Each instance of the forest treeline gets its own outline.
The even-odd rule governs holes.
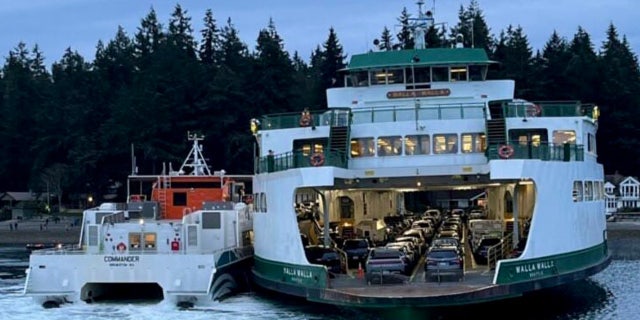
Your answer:
[[[188,13],[178,4],[166,24],[159,22],[155,10],[151,9],[131,36],[120,26],[110,41],[97,43],[94,61],[89,61],[69,48],[51,67],[44,66],[44,53],[37,47],[20,43],[8,54],[0,75],[0,108],[3,118],[0,124],[0,191],[27,191],[56,193],[60,201],[73,201],[91,195],[98,200],[117,182],[123,183],[132,170],[132,152],[140,174],[159,173],[171,163],[176,171],[190,148],[186,132],[197,132],[205,135],[203,152],[211,168],[237,174],[253,173],[254,140],[249,131],[249,119],[266,114],[326,108],[325,88],[342,85],[338,72],[348,62],[336,31],[330,27],[326,41],[316,47],[307,59],[286,51],[273,20],[258,33],[255,46],[251,47],[241,41],[230,18],[220,24],[208,9],[196,30]],[[472,0],[469,5],[460,7],[458,24],[445,30],[439,25],[428,30],[425,41],[432,47],[449,46],[460,33],[466,46],[486,49],[492,60],[499,61],[490,71],[490,79],[508,78],[516,80],[516,97],[534,100],[578,100],[599,105],[601,112],[597,137],[599,158],[608,173],[619,172],[626,175],[637,175],[640,162],[639,106],[640,76],[637,58],[625,37],[621,37],[612,23],[606,31],[606,40],[596,48],[586,30],[577,25],[577,31],[570,40],[554,32],[542,49],[533,51],[521,26],[509,26],[493,35],[476,1]],[[408,49],[414,46],[408,27],[412,17],[405,8],[391,25],[401,24],[394,34],[387,26],[382,28],[378,44],[380,50]]]

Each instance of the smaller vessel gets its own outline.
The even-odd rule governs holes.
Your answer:
[[[36,250],[31,253],[25,281],[24,293],[46,308],[57,307],[64,303],[83,301],[90,302],[105,300],[166,300],[180,307],[189,307],[209,301],[222,299],[247,285],[247,273],[253,262],[252,200],[244,195],[245,183],[250,181],[251,176],[227,175],[223,170],[212,173],[202,155],[201,136],[189,134],[189,140],[194,142],[191,151],[178,171],[169,170],[158,175],[138,175],[135,168],[127,180],[127,203],[105,203],[83,211],[82,228],[78,244]]]

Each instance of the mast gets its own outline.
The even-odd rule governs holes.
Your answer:
[[[202,154],[202,145],[199,144],[199,141],[204,140],[204,135],[199,135],[196,133],[188,133],[188,140],[193,142],[192,149],[180,168],[179,173],[182,174],[186,173],[185,168],[191,168],[189,175],[199,176],[203,176],[212,175],[205,159]]]

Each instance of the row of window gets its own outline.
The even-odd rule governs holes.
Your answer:
[[[596,201],[605,199],[604,185],[603,181],[574,181],[573,188],[573,202],[592,201]]]
[[[156,233],[148,232],[136,232],[134,233],[129,233],[128,237],[129,241],[129,248],[135,250],[155,250],[157,245],[157,238]]]
[[[438,154],[455,154],[459,152],[466,153],[483,153],[486,149],[486,137],[484,133],[466,133],[460,135],[454,133],[450,134],[419,135],[399,136],[383,136],[375,138],[371,137],[365,138],[355,138],[351,140],[351,155],[353,158],[362,157],[383,156],[409,155]]]
[[[408,84],[428,84],[432,82],[467,81],[480,81],[485,80],[488,68],[487,65],[460,65],[458,66],[438,66],[430,67],[426,66],[399,68],[385,68],[353,72],[348,75],[346,79],[347,86],[360,86],[379,85],[405,83]]]

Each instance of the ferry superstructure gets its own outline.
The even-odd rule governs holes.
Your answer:
[[[83,212],[81,234],[78,244],[33,251],[30,256],[25,284],[24,293],[46,308],[58,307],[63,304],[83,301],[89,303],[102,300],[149,301],[165,301],[181,307],[190,307],[221,299],[247,287],[248,272],[253,260],[252,203],[244,193],[245,183],[250,183],[250,176],[228,175],[223,171],[211,172],[203,156],[200,142],[205,137],[189,133],[189,139],[194,142],[191,151],[178,171],[166,167],[160,175],[138,175],[135,165],[128,179],[126,203],[104,203]]]
[[[328,109],[290,114],[267,115],[253,119],[251,125],[257,143],[256,170],[253,181],[254,199],[255,264],[252,271],[253,281],[262,288],[322,303],[369,308],[439,306],[470,304],[519,296],[529,292],[586,278],[604,269],[611,262],[607,247],[602,165],[597,160],[596,136],[599,112],[597,106],[576,101],[556,102],[533,102],[514,98],[514,80],[487,80],[488,69],[493,63],[482,48],[425,48],[423,41],[416,41],[416,50],[375,51],[353,55],[344,73],[345,87],[327,89]],[[471,253],[479,239],[472,239],[468,225],[463,234],[465,249],[464,278],[459,282],[428,282],[423,275],[424,255],[400,284],[374,284],[363,277],[362,262],[357,269],[343,267],[343,272],[332,272],[324,265],[308,259],[305,251],[308,245],[320,245],[333,249],[346,259],[338,240],[357,237],[377,238],[377,242],[388,239],[383,231],[358,226],[371,221],[378,223],[392,217],[412,217],[406,207],[419,201],[442,210],[478,206],[484,213],[483,218],[499,225],[500,244],[490,248],[486,264],[477,263]],[[419,0],[420,12],[412,27],[420,36],[434,21],[430,11],[423,11]],[[315,206],[315,218],[301,218],[300,207]]]

